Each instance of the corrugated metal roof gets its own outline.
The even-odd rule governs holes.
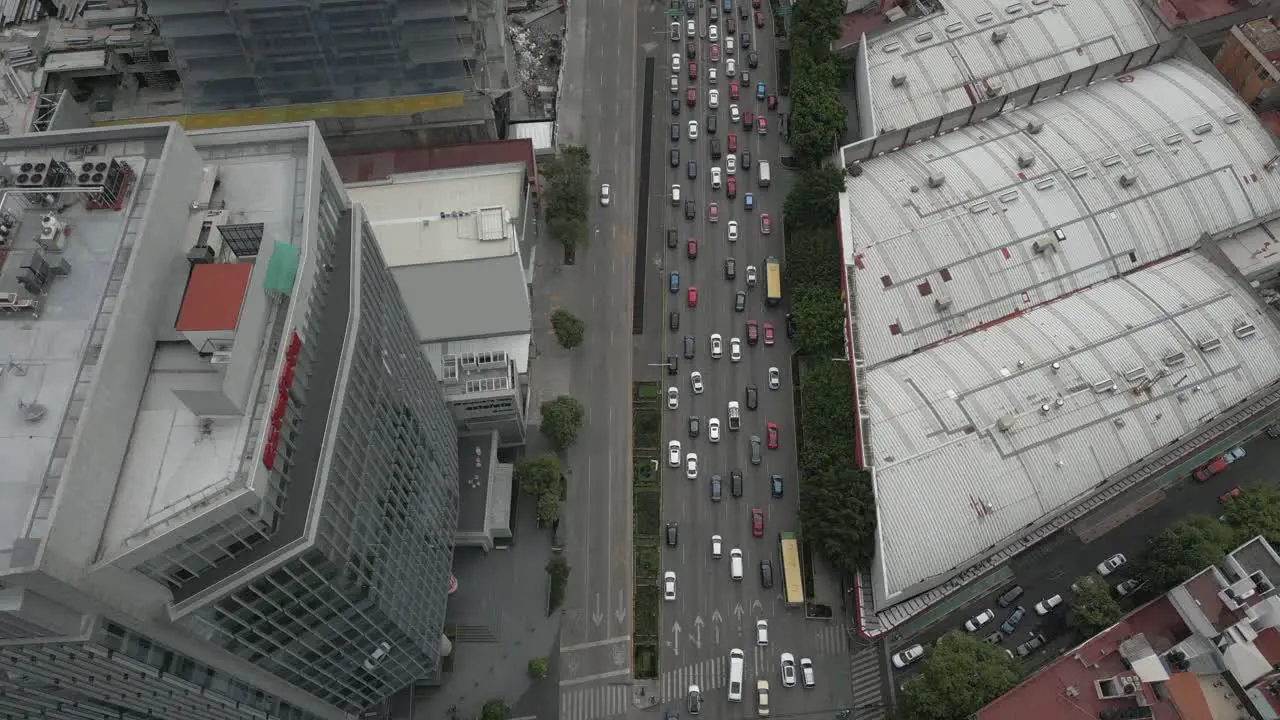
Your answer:
[[[865,429],[874,457],[880,540],[874,577],[877,604],[883,608],[948,578],[972,558],[1091,491],[1102,480],[1185,435],[1256,390],[1280,378],[1280,331],[1250,292],[1202,256],[1183,255],[1071,295],[1003,322],[863,372],[860,383],[869,410]],[[1252,335],[1236,331],[1244,322],[1255,326]]]
[[[1157,41],[1135,0],[1074,0],[1065,3],[1046,0],[943,0],[944,11],[898,26],[869,39],[867,73],[880,131],[906,128],[985,99],[987,83],[997,83],[1007,93],[1153,45]],[[992,35],[996,30],[1007,34],[997,43]],[[894,75],[903,75],[904,83],[894,85]]]
[[[554,138],[555,121],[541,121],[539,122],[531,122],[513,123],[508,126],[508,131],[512,139],[526,139],[531,140],[535,153],[546,153],[555,151]]]
[[[871,367],[982,324],[996,320],[1192,247],[1204,233],[1220,232],[1280,211],[1280,174],[1262,169],[1275,152],[1272,139],[1225,86],[1204,71],[1175,59],[866,161],[861,176],[848,178],[841,204],[845,262],[853,267],[861,353]],[[1044,124],[1034,135],[1026,127],[1033,120]],[[943,182],[930,188],[930,176]],[[1056,230],[1065,239],[1054,244]]]

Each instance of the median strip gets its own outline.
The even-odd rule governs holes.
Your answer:
[[[659,580],[661,496],[658,474],[661,425],[660,392],[658,382],[635,382],[632,395],[633,431],[632,446],[633,468],[633,499],[634,595],[633,625],[634,669],[636,679],[656,679],[659,672]]]

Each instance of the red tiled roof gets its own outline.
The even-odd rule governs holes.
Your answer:
[[[175,327],[179,331],[204,332],[222,330],[234,330],[237,326],[241,307],[254,265],[246,263],[220,263],[216,264],[198,264],[192,267],[182,305]]]
[[[1257,648],[1273,667],[1280,665],[1280,631],[1274,628],[1264,628],[1258,635],[1254,641]]]
[[[1222,601],[1218,594],[1223,588],[1211,568],[1185,582],[1184,587],[1196,602],[1207,619],[1217,630],[1222,630],[1233,624],[1244,615],[1240,612],[1229,609]]]
[[[408,148],[381,152],[338,156],[332,159],[344,183],[362,182],[385,179],[396,174],[519,162],[525,162],[531,182],[536,177],[537,169],[532,140],[526,139],[507,140],[422,148]]]
[[[1261,113],[1259,117],[1265,127],[1275,136],[1280,137],[1280,111],[1274,110]]]
[[[1095,682],[1131,672],[1126,667],[1118,651],[1118,643],[1136,634],[1144,635],[1156,653],[1165,652],[1191,634],[1177,612],[1164,596],[1132,612],[1122,623],[1091,639],[1070,653],[1059,658],[978,712],[977,720],[1023,720],[1027,718],[1096,717],[1100,711],[1124,706],[1124,700],[1103,700],[1098,698]],[[1178,717],[1171,701],[1157,696],[1149,684],[1144,684],[1142,688],[1146,703],[1153,707],[1156,718]]]
[[[1213,720],[1214,716],[1201,686],[1199,677],[1195,673],[1187,672],[1172,674],[1166,686],[1179,714],[1181,720]]]

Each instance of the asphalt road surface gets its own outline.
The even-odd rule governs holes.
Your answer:
[[[662,15],[665,7],[651,4],[640,19],[660,44],[655,86],[649,253],[654,263],[647,282],[657,286],[645,330],[662,338],[651,362],[661,364],[669,353],[678,356],[678,374],[661,373],[663,388],[678,387],[679,409],[663,411],[663,521],[678,524],[679,546],[662,548],[662,570],[677,573],[677,600],[663,603],[660,701],[681,711],[690,684],[704,691],[703,714],[713,718],[756,714],[755,680],[769,680],[773,715],[831,712],[848,704],[849,682],[845,629],[838,621],[805,621],[803,608],[785,606],[778,532],[798,530],[796,499],[796,459],[789,358],[792,351],[785,336],[785,304],[769,308],[765,301],[765,257],[783,258],[782,206],[786,191],[780,160],[779,117],[756,98],[755,82],[765,80],[768,93],[776,93],[772,20],[765,2],[766,27],[758,30],[750,18],[743,22],[733,1],[739,47],[732,55],[725,53],[726,20],[719,19],[721,61],[710,62],[709,3],[700,4],[696,17],[696,80],[689,79],[685,14],[676,19]],[[779,658],[782,652],[814,659],[818,685],[812,689],[782,687]],[[714,137],[727,157],[729,133],[737,134],[737,198],[711,186],[712,167],[721,167],[727,184],[727,158],[712,160],[710,148]],[[740,706],[727,703],[727,656],[734,647],[745,651],[744,696]],[[778,423],[780,449],[762,448],[762,465],[751,465],[749,439],[753,434],[765,441],[767,422]],[[730,121],[730,104],[765,115],[769,131],[764,135]],[[731,56],[750,76],[737,101],[730,99],[727,61]],[[740,582],[730,578],[730,551],[742,549],[745,574]],[[742,431],[728,430],[727,405],[734,399],[741,404]],[[666,461],[666,442],[681,442],[681,466],[673,469]],[[770,645],[757,647],[754,626],[759,619],[768,621]],[[747,32],[760,67],[750,70],[740,39]],[[759,163],[765,159],[772,165],[773,186],[759,187]],[[773,472],[784,476],[784,497],[772,498],[768,479]],[[751,509],[764,512],[764,537],[752,537]],[[731,495],[730,472],[736,469],[744,474],[743,496]],[[747,343],[747,320],[759,321],[761,342],[753,347]],[[698,456],[698,478],[686,479],[685,458],[691,451]],[[712,359],[709,339],[714,332],[723,337],[724,357]],[[722,477],[722,501],[714,504],[709,493],[712,474]],[[768,390],[767,373],[771,366],[783,373],[781,390]],[[773,588],[762,588],[760,562],[773,564]],[[721,422],[721,441],[712,444],[707,427],[713,417]],[[746,386],[758,386],[758,410],[747,408]],[[694,395],[689,375],[701,371],[706,391]],[[711,537],[723,537],[723,558],[712,558]],[[741,339],[742,360],[730,360],[731,338]],[[746,311],[734,311],[735,292],[747,292]],[[776,345],[764,344],[764,323],[773,323]],[[695,358],[684,358],[684,337],[694,338]],[[758,285],[746,286],[748,265],[757,266]],[[738,221],[739,240],[728,241],[728,222]],[[685,219],[685,199],[695,201],[696,219]],[[699,417],[700,435],[691,439],[687,421]],[[737,278],[726,279],[725,260],[734,258]],[[680,273],[678,293],[669,292],[671,270]],[[762,234],[760,217],[768,213],[774,232]],[[678,232],[677,249],[666,246],[666,230]],[[708,107],[711,89],[719,89],[719,110]],[[697,259],[687,257],[690,237],[698,240]],[[671,73],[671,54],[680,54],[680,73]],[[708,133],[707,115],[717,115],[717,133]],[[671,201],[672,184],[681,185],[681,203]],[[698,139],[690,141],[688,123],[698,121]],[[679,40],[669,40],[672,20],[679,22]],[[697,288],[697,306],[689,307],[688,288]],[[709,204],[718,203],[719,221],[710,220]],[[744,210],[746,194],[754,195],[755,211]],[[670,330],[670,312],[679,314],[679,329]],[[740,166],[745,151],[753,157],[749,171]],[[671,167],[670,150],[680,150],[678,167]],[[695,88],[695,107],[687,106],[686,92]],[[679,141],[671,141],[672,123],[679,123]],[[679,116],[671,114],[672,97],[680,101]],[[708,68],[717,69],[717,84],[709,83]],[[689,179],[689,161],[697,162],[696,177]],[[678,78],[678,92],[671,92],[670,78]]]
[[[632,576],[630,433],[630,389],[632,378],[631,294],[617,289],[631,287],[637,212],[638,81],[636,10],[623,0],[575,3],[573,21],[585,36],[583,103],[580,137],[569,139],[585,145],[592,156],[592,203],[588,245],[577,252],[577,275],[591,280],[572,289],[562,303],[585,321],[585,342],[572,354],[572,394],[586,406],[587,416],[577,441],[569,451],[570,490],[575,496],[567,513],[566,551],[571,565],[561,637],[561,705],[576,707],[574,720],[622,713],[629,704],[617,684],[629,681],[632,660],[630,647]],[[595,198],[604,182],[611,186],[611,205],[603,208]]]

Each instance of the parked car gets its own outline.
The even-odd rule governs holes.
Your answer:
[[[1229,464],[1223,457],[1217,457],[1194,471],[1193,476],[1198,482],[1206,482],[1211,478],[1227,469]]]
[[[1220,495],[1218,499],[1220,503],[1225,504],[1238,497],[1243,493],[1239,486],[1235,486],[1230,490]]]
[[[1115,586],[1115,590],[1118,595],[1123,597],[1135,593],[1145,585],[1145,581],[1138,578],[1131,578],[1120,583]]]
[[[1127,559],[1124,554],[1117,553],[1098,564],[1096,568],[1098,573],[1104,577],[1110,574],[1120,567],[1127,563]]]
[[[1023,606],[1017,606],[1009,615],[1001,626],[1001,631],[1008,635],[1012,634],[1025,616],[1027,612]]]
[[[991,609],[986,609],[964,623],[967,631],[972,632],[976,631],[983,626],[992,621],[995,617],[995,613]]]
[[[1024,589],[1020,586],[1016,585],[1007,590],[998,598],[997,603],[1002,608],[1008,607],[1025,593]]]
[[[1019,657],[1025,657],[1038,648],[1044,645],[1045,641],[1045,636],[1041,633],[1034,633],[1030,639],[1018,646],[1016,652]]]
[[[1225,452],[1222,458],[1229,464],[1245,457],[1246,453],[1243,447],[1235,447]]]
[[[674,547],[678,545],[678,524],[675,522],[668,522],[665,527],[666,544],[671,547]]]
[[[1036,613],[1042,616],[1047,614],[1063,603],[1063,599],[1060,594],[1056,594],[1036,604],[1034,607]]]
[[[918,643],[897,653],[892,656],[892,662],[895,667],[901,669],[917,661],[924,655],[924,647]]]

